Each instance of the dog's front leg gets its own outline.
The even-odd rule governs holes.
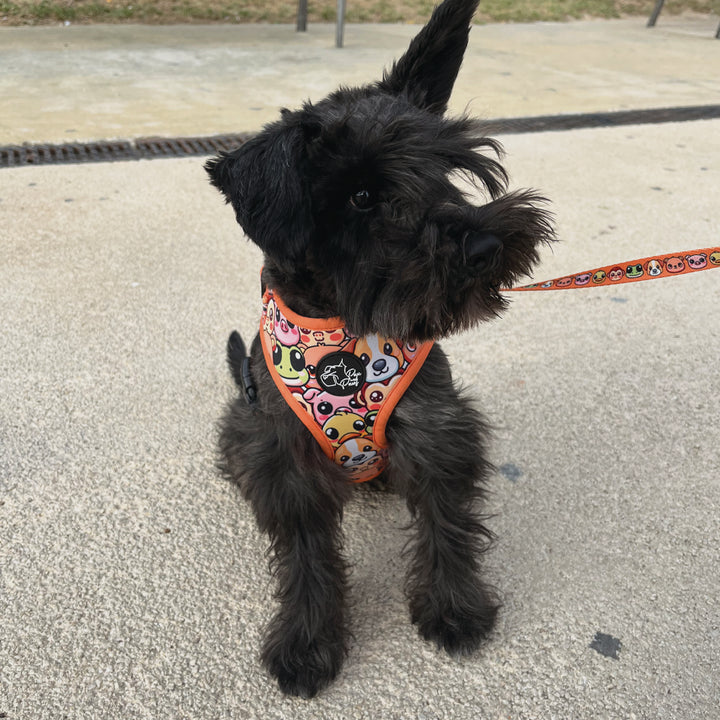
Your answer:
[[[406,585],[412,621],[417,625],[421,635],[453,655],[467,654],[476,649],[492,628],[499,605],[496,595],[480,576],[480,557],[490,544],[491,533],[484,524],[478,508],[483,496],[482,487],[490,468],[484,457],[486,426],[475,409],[454,387],[445,355],[436,347],[396,411],[392,422],[388,426],[388,435],[393,451],[392,459],[395,483],[405,497],[413,519],[414,536],[409,546],[411,559]]]
[[[305,429],[300,426],[295,434],[269,424],[261,430],[264,418],[256,416],[256,429],[261,432],[263,447],[274,447],[274,453],[264,453],[263,462],[253,462],[255,472],[245,480],[244,491],[253,508],[260,529],[270,536],[272,556],[271,564],[277,583],[275,596],[280,606],[267,629],[262,655],[264,664],[286,694],[310,698],[334,679],[342,666],[347,647],[346,606],[347,568],[341,553],[342,540],[341,525],[343,505],[351,489],[343,477],[338,481],[336,468],[324,457],[313,437],[304,438]],[[327,476],[322,473],[323,466],[328,468]]]
[[[220,424],[220,464],[226,476],[237,483],[253,510],[259,529],[270,537],[272,558],[271,563],[277,582],[276,596],[280,607],[268,627],[262,653],[263,662],[285,693],[310,698],[335,678],[341,668],[347,648],[346,605],[347,567],[341,553],[342,541],[341,522],[344,505],[353,489],[340,469],[325,456],[320,446],[280,396],[264,365],[259,338],[255,338],[252,349],[257,402],[251,406],[243,395],[230,405]],[[244,348],[239,337],[231,339],[229,360],[235,379],[241,379]]]
[[[320,491],[314,478],[295,475],[274,481],[272,504],[265,525],[271,539],[273,554],[272,564],[277,582],[276,597],[281,605],[268,628],[262,655],[263,662],[285,693],[310,698],[334,679],[342,666],[347,647],[346,602],[347,569],[341,551],[341,506],[338,499]]]

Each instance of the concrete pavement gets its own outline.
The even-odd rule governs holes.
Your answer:
[[[11,720],[230,719],[466,720],[516,718],[715,720],[720,697],[720,457],[720,332],[717,321],[719,271],[614,288],[516,296],[506,318],[444,342],[456,371],[498,428],[491,455],[498,468],[490,508],[499,543],[488,559],[490,575],[506,601],[497,631],[481,654],[458,663],[420,641],[409,623],[401,589],[406,512],[399,500],[359,490],[344,520],[353,581],[352,648],[340,681],[311,703],[283,698],[258,664],[258,642],[273,603],[263,541],[238,493],[214,471],[214,422],[233,390],[224,365],[224,342],[232,327],[249,336],[257,322],[259,253],[243,240],[230,211],[207,183],[199,157],[105,164],[0,169],[0,648],[0,716]],[[138,28],[133,42],[130,28],[0,29],[2,143],[247,131],[274,117],[275,107],[318,97],[338,82],[370,81],[418,28],[347,28],[347,49],[335,51],[331,26],[314,26],[305,39],[281,27],[254,29],[253,42],[237,43],[239,28],[194,29]],[[552,201],[562,242],[544,254],[537,280],[673,250],[719,246],[720,120],[504,137],[514,187],[539,187]],[[495,116],[719,102],[720,43],[711,38],[718,18],[664,18],[653,32],[637,21],[475,27],[453,107]],[[85,85],[75,80],[84,64],[97,69]]]
[[[189,136],[251,131],[274,119],[280,106],[322,97],[341,81],[349,84],[369,82],[405,47],[418,28],[407,25],[350,25],[346,34],[346,48],[335,49],[333,26],[312,24],[306,34],[285,26],[99,26],[0,28],[0,144],[34,142],[63,142],[158,135]],[[466,109],[483,117],[504,117],[716,103],[720,100],[720,43],[713,38],[715,18],[704,16],[662,16],[657,28],[647,30],[641,18],[614,21],[475,26],[450,107],[457,113]]]

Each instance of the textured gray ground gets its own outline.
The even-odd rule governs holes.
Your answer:
[[[401,591],[406,512],[398,499],[359,490],[346,515],[347,553],[353,565],[353,645],[344,672],[333,687],[311,703],[283,698],[258,664],[258,638],[273,606],[263,542],[237,492],[214,471],[214,422],[233,390],[224,366],[224,342],[231,328],[251,334],[259,316],[258,253],[243,240],[227,207],[205,180],[201,158],[0,170],[0,652],[0,714],[12,720],[283,718],[411,719],[586,718],[717,719],[720,655],[720,409],[718,308],[720,271],[615,288],[517,295],[506,318],[445,342],[455,369],[498,428],[491,458],[499,467],[490,504],[499,541],[487,568],[506,603],[497,631],[482,653],[464,661],[453,661],[422,642],[410,625]],[[717,204],[720,181],[720,120],[680,124],[507,137],[508,162],[516,185],[540,187],[552,199],[562,242],[544,254],[537,280],[672,250],[720,245]]]

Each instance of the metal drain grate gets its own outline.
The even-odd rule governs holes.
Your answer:
[[[252,137],[252,133],[179,138],[142,138],[132,141],[103,141],[83,143],[8,146],[0,147],[0,167],[65,163],[78,163],[209,155],[234,149]],[[485,124],[488,132],[501,135],[505,134],[528,133],[632,125],[690,121],[720,118],[720,105],[702,105],[681,107],[594,113],[555,115],[490,120]]]
[[[700,106],[691,106],[607,112],[538,116],[489,120],[487,124],[490,132],[500,134],[532,133],[550,131],[562,131],[578,129],[666,123],[671,122],[682,122],[720,118],[720,105],[702,105]]]
[[[209,155],[222,151],[229,151],[236,148],[249,138],[251,134],[233,134],[207,137],[185,138],[141,138],[134,141],[102,141],[83,143],[22,145],[0,147],[0,167],[12,167],[30,165],[73,163],[104,162],[175,157]]]

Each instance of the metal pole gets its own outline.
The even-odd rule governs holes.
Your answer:
[[[337,9],[336,32],[336,47],[343,48],[344,27],[346,4],[346,0],[337,0]]]
[[[297,23],[296,30],[299,32],[303,32],[307,30],[308,0],[298,0],[298,6]]]
[[[655,7],[647,23],[647,27],[654,27],[659,16],[663,6],[665,0],[657,0]]]

